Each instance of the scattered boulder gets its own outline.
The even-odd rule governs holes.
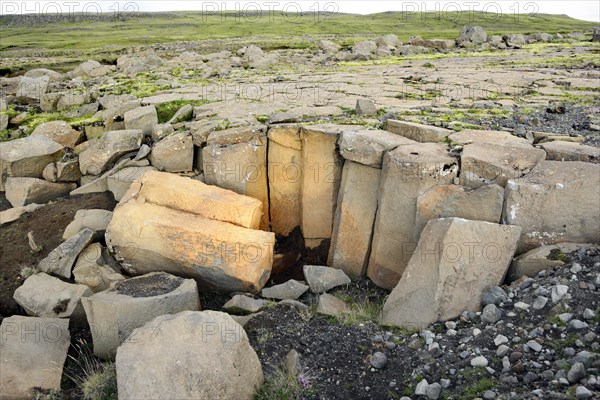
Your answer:
[[[78,186],[74,183],[52,183],[41,179],[24,177],[8,177],[5,184],[6,197],[13,207],[22,206],[34,203],[43,204],[60,197],[66,196]]]
[[[143,132],[137,129],[135,130],[127,130],[107,132],[79,155],[80,163],[80,168],[83,175],[87,174],[98,175],[107,170],[111,163],[113,163],[120,157],[129,152],[139,150],[143,137]]]
[[[41,261],[38,266],[41,271],[61,276],[68,279],[71,277],[73,266],[78,256],[84,248],[90,244],[94,236],[94,232],[92,229],[84,228],[72,236],[52,251],[51,251],[49,255]]]
[[[366,99],[358,99],[356,103],[356,108],[355,106],[356,114],[356,115],[361,116],[376,116],[377,114],[377,109],[374,104],[373,101]]]
[[[116,357],[117,380],[119,396],[124,399],[136,398],[201,399],[224,399],[251,400],[264,380],[260,361],[250,345],[245,330],[227,314],[213,311],[193,312],[187,311],[174,315],[165,315],[156,318],[142,327],[133,331],[129,339],[119,347]]]
[[[317,47],[325,53],[328,54],[333,54],[338,52],[340,48],[341,47],[337,44],[331,41],[325,40],[319,40],[317,43]]]
[[[108,289],[113,282],[121,281],[126,278],[117,271],[118,265],[112,256],[108,253],[107,249],[103,247],[98,243],[92,243],[81,252],[73,269],[73,274],[75,282],[88,286],[94,292],[99,292]]]
[[[50,121],[42,124],[36,127],[32,133],[32,135],[40,135],[45,136],[65,147],[74,148],[82,139],[82,133],[72,128],[69,124],[64,121]]]
[[[282,284],[276,285],[262,289],[261,293],[262,297],[283,300],[287,299],[296,300],[306,292],[310,287],[296,280],[291,279]]]
[[[73,322],[78,323],[85,321],[85,313],[81,303],[81,298],[94,294],[88,287],[84,285],[68,283],[44,273],[40,273],[29,276],[22,285],[14,291],[14,300],[26,311],[28,315],[39,317],[57,318],[70,318]]]
[[[597,29],[594,29],[592,37],[592,42],[600,42],[600,30],[599,28],[595,28]]]
[[[376,39],[375,43],[376,43],[378,47],[389,48],[396,48],[402,45],[402,42],[400,42],[397,36],[393,34],[387,34],[389,35],[382,36]]]
[[[125,130],[142,130],[145,136],[150,136],[152,132],[152,127],[158,124],[157,112],[154,105],[150,105],[142,107],[135,108],[124,113]]]
[[[458,39],[457,40],[458,43],[469,42],[475,44],[481,44],[486,42],[487,38],[487,33],[482,27],[478,26],[464,26],[461,31]]]
[[[2,356],[2,372],[0,376],[0,398],[9,399],[36,398],[36,390],[59,390],[61,386],[61,381],[64,365],[70,345],[69,321],[67,319],[26,317],[14,315],[3,319],[0,329],[2,337],[0,341],[0,352]]]
[[[236,295],[224,305],[223,304],[223,309],[231,313],[241,314],[245,314],[257,312],[264,308],[268,304],[267,301],[260,299],[255,299],[245,295],[240,294]]]
[[[510,34],[503,36],[504,40],[508,46],[513,47],[519,47],[526,44],[528,42],[523,34]]]
[[[156,272],[125,280],[120,280],[111,284],[110,288],[82,299],[88,322],[92,329],[92,334],[94,345],[94,354],[99,357],[109,359],[114,358],[118,348],[130,335],[133,331],[159,316],[167,314],[176,314],[182,311],[196,311],[200,309],[197,286],[194,280],[181,278],[162,272]]]
[[[187,121],[188,121],[192,118],[193,114],[193,106],[190,104],[186,104],[177,110],[173,117],[167,122],[171,124],[176,124],[180,122]]]
[[[171,134],[159,142],[153,147],[149,157],[151,164],[159,170],[169,172],[187,172],[192,171],[194,158],[194,146],[192,140],[192,136],[186,132]]]
[[[77,211],[73,221],[66,227],[62,236],[63,240],[67,240],[84,229],[91,229],[94,233],[94,238],[97,239],[104,237],[104,233],[112,217],[112,211],[101,209],[83,209]]]
[[[338,286],[349,284],[351,281],[349,277],[341,270],[324,266],[319,266],[305,265],[303,268],[305,278],[310,288],[313,293],[323,293]]]
[[[337,316],[343,313],[346,313],[350,311],[350,309],[347,304],[343,301],[334,296],[327,293],[323,293],[319,295],[316,311],[318,313],[330,316]]]
[[[135,76],[143,72],[152,71],[163,65],[164,61],[159,56],[151,52],[146,53],[137,53],[134,55],[126,55],[122,56],[117,59],[117,68],[130,76]]]
[[[506,187],[503,214],[503,223],[522,227],[522,234],[518,248],[518,255],[540,246],[563,242],[586,243],[600,243],[600,232],[597,228],[600,224],[600,197],[596,194],[600,193],[600,165],[583,162],[542,161],[528,174],[520,178],[509,180]]]
[[[134,183],[114,211],[112,219],[106,231],[106,240],[108,245],[129,272],[137,274],[156,271],[166,271],[198,279],[205,286],[224,290],[258,292],[265,284],[270,274],[275,237],[273,233],[250,229],[234,224],[255,226],[261,205],[258,201],[187,178],[176,177],[167,173],[147,172],[139,183]]]
[[[19,81],[16,93],[17,97],[26,100],[35,101],[39,101],[42,96],[46,91],[48,87],[50,79],[47,75],[43,75],[38,77],[32,77],[22,76]]]
[[[367,40],[357,43],[352,46],[352,52],[351,56],[352,60],[362,61],[366,61],[372,59],[374,53],[377,49],[377,45],[374,41]]]
[[[58,160],[64,155],[63,146],[44,136],[35,135],[0,143],[0,190],[4,190],[4,183],[7,177],[26,177],[41,178],[43,170],[47,164]]]
[[[430,221],[423,231],[416,249],[400,281],[388,298],[383,309],[383,323],[413,330],[420,330],[437,321],[444,321],[458,317],[464,310],[473,311],[480,310],[483,293],[488,289],[501,283],[515,251],[521,230],[519,227],[501,225],[480,221],[470,221],[458,218],[443,218]]]

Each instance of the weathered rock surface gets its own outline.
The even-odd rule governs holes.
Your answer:
[[[487,33],[482,27],[478,26],[464,26],[461,31],[457,42],[461,43],[462,42],[470,42],[474,44],[481,44],[486,42],[487,37]]]
[[[71,277],[73,266],[77,258],[83,249],[90,244],[94,236],[94,231],[91,229],[83,228],[53,250],[52,250],[48,256],[41,261],[38,266],[41,271],[61,276],[68,279]]]
[[[504,189],[497,185],[486,185],[474,190],[462,186],[454,185],[436,185],[417,197],[417,210],[415,226],[416,231],[420,233],[429,220],[438,218],[455,217],[471,220],[484,221],[496,223],[500,223],[501,216],[504,197]]]
[[[75,282],[88,286],[94,292],[99,292],[108,289],[113,282],[123,280],[126,278],[118,272],[118,265],[112,256],[108,253],[107,249],[103,247],[98,243],[92,243],[81,252],[77,260],[73,269],[73,274]]]
[[[460,184],[462,185],[474,188],[489,184],[496,184],[504,187],[509,179],[515,179],[527,174],[541,161],[545,159],[546,154],[543,150],[519,145],[515,146],[511,145],[501,145],[481,142],[467,145],[464,147],[461,159]]]
[[[283,236],[288,236],[293,229],[300,225],[300,196],[302,173],[301,151],[302,145],[300,138],[300,128],[295,125],[279,125],[270,128],[268,134],[269,145],[268,154],[269,200],[270,219],[272,231]]]
[[[151,164],[159,170],[169,172],[187,172],[192,171],[194,158],[194,146],[192,142],[192,136],[184,132],[170,135],[159,142],[153,147],[149,157]]]
[[[35,128],[31,135],[39,135],[44,136],[65,147],[74,148],[82,139],[82,133],[74,129],[65,121],[52,121],[41,124]]]
[[[85,322],[85,313],[81,303],[81,298],[94,294],[87,286],[78,284],[72,284],[68,283],[44,273],[40,273],[29,276],[22,285],[14,291],[14,299],[30,316],[55,318],[53,317],[68,318],[77,323]]]
[[[539,246],[563,242],[586,243],[600,243],[600,215],[598,211],[600,207],[600,165],[582,162],[542,161],[528,175],[509,181],[506,188],[503,215],[503,223],[521,226],[523,229],[518,248],[518,255]]]
[[[419,142],[443,142],[453,131],[447,129],[405,121],[393,120],[387,120],[387,130],[391,132],[412,140]]]
[[[25,177],[42,178],[43,169],[50,163],[56,161],[62,157],[63,153],[63,146],[44,136],[35,135],[0,143],[0,190],[4,190],[4,183],[7,177]]]
[[[111,359],[116,355],[117,349],[130,335],[133,331],[159,316],[167,314],[174,314],[184,311],[196,311],[200,309],[197,286],[194,280],[181,278],[162,272],[157,272],[113,283],[109,289],[81,299],[91,328],[94,345],[94,354],[99,357]]]
[[[143,132],[140,130],[123,130],[107,132],[97,141],[96,141],[79,155],[80,159],[80,168],[83,175],[87,174],[98,175],[105,171],[113,163],[120,157],[129,152],[139,149],[143,138]]]
[[[62,237],[64,241],[70,238],[82,230],[86,228],[90,229],[95,232],[94,238],[100,238],[104,236],[104,232],[112,217],[112,212],[108,210],[98,209],[87,209],[83,210],[78,210],[75,215],[74,220],[66,227]]]
[[[506,226],[480,221],[472,221],[456,218],[444,218],[430,221],[423,231],[418,246],[401,278],[384,305],[382,321],[386,324],[412,329],[421,330],[437,320],[443,321],[458,317],[464,310],[477,311],[481,308],[482,292],[501,283],[515,251],[521,230],[519,227]]]
[[[379,286],[391,289],[397,284],[418,242],[420,232],[416,232],[416,217],[417,197],[435,185],[452,183],[458,172],[457,160],[448,154],[446,146],[441,144],[427,143],[420,143],[413,145],[405,145],[385,154],[378,197],[378,209],[374,227],[373,237],[367,274],[371,280]]]
[[[4,318],[0,327],[2,338],[0,342],[0,354],[2,354],[2,373],[0,373],[0,399],[10,399],[35,398],[35,389],[49,390],[60,389],[63,369],[70,343],[69,323],[68,319],[24,317],[16,315]]]
[[[171,399],[211,399],[250,400],[263,382],[263,375],[259,359],[250,345],[244,329],[227,314],[213,311],[186,312],[158,317],[142,327],[135,330],[127,341],[118,349],[116,360],[118,390],[120,399],[154,398]]]
[[[23,206],[34,203],[43,204],[51,200],[68,195],[71,191],[78,186],[74,183],[53,183],[41,179],[26,177],[8,177],[5,184],[6,197],[13,207]]]
[[[338,286],[350,284],[351,280],[343,271],[337,269],[324,266],[305,265],[303,268],[304,275],[312,293],[323,293]]]

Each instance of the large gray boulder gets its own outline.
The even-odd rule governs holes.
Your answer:
[[[63,369],[70,343],[69,321],[67,319],[26,317],[14,315],[3,319],[0,329],[1,338],[0,343],[1,364],[0,383],[0,399],[26,399],[35,398],[36,390],[47,390],[60,389]]]
[[[174,315],[166,315],[156,318],[142,327],[134,330],[129,339],[119,347],[116,357],[116,364],[119,399],[202,399],[251,400],[264,379],[259,359],[250,345],[244,329],[227,314],[213,311],[195,312],[187,311]]]
[[[44,136],[35,135],[0,143],[0,191],[4,191],[4,183],[9,176],[16,177],[27,177],[42,178],[42,173],[45,167],[50,163],[59,160],[63,154],[63,146]]]
[[[108,210],[98,209],[89,209],[85,210],[78,210],[75,215],[74,220],[66,227],[62,237],[64,241],[70,238],[82,230],[86,228],[93,230],[95,233],[94,237],[98,239],[104,236],[104,232],[112,217],[112,212]]]
[[[461,31],[459,37],[457,41],[459,43],[465,42],[469,42],[475,44],[481,44],[486,42],[487,38],[487,33],[482,27],[478,26],[464,26]]]
[[[39,265],[39,269],[44,272],[51,273],[69,279],[72,274],[72,269],[76,259],[83,249],[89,244],[90,244],[94,236],[94,231],[88,228],[84,228],[61,244],[51,252],[47,257],[40,261]]]
[[[92,329],[92,334],[94,345],[94,354],[99,357],[111,359],[115,356],[118,347],[127,339],[134,329],[142,326],[156,317],[167,314],[175,314],[182,311],[196,311],[200,309],[200,305],[197,286],[194,280],[181,278],[162,272],[156,272],[126,280],[122,280],[113,283],[109,289],[82,299],[88,322]]]
[[[192,140],[192,136],[186,132],[169,135],[154,146],[149,157],[151,164],[159,170],[169,172],[187,172],[192,171],[194,158],[194,146]]]
[[[81,303],[81,298],[94,294],[87,286],[78,284],[72,284],[68,283],[44,273],[39,273],[31,276],[26,279],[22,286],[16,289],[14,293],[14,299],[20,306],[24,308],[28,315],[40,317],[58,318],[69,318],[76,323],[82,323],[85,319],[85,313]]]
[[[106,132],[103,136],[92,144],[79,155],[80,161],[80,168],[83,175],[87,174],[98,175],[103,172],[120,157],[129,152],[135,151],[139,149],[144,135],[142,130],[137,129],[133,130],[126,130]]]
[[[74,148],[82,139],[82,133],[74,129],[65,121],[51,121],[39,125],[34,130],[31,135],[40,135],[45,136],[65,147]]]
[[[516,248],[521,229],[517,227],[455,218],[443,218],[430,221],[423,231],[416,249],[398,284],[387,299],[383,309],[382,322],[387,325],[391,325],[413,330],[420,330],[437,321],[444,321],[458,317],[464,310],[475,311],[480,310],[483,293],[488,289],[501,284]]]
[[[75,282],[86,285],[94,292],[98,292],[106,290],[110,287],[113,282],[124,280],[126,278],[119,273],[119,267],[116,261],[100,243],[92,243],[81,252],[73,269],[73,274]]]
[[[158,123],[157,111],[154,105],[150,105],[142,107],[135,108],[124,113],[125,130],[135,130],[139,129],[143,131],[145,136],[150,136],[152,132],[152,127]]]
[[[6,197],[13,207],[23,206],[34,203],[43,204],[51,200],[68,195],[73,190],[78,186],[74,183],[53,183],[41,179],[26,177],[8,177],[5,185]]]

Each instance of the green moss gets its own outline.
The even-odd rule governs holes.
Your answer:
[[[255,117],[257,120],[258,121],[262,123],[266,123],[268,121],[269,117],[268,115],[264,115],[260,114],[262,115],[256,115]]]
[[[175,114],[180,108],[190,103],[193,106],[199,106],[208,102],[199,100],[198,101],[178,100],[175,101],[167,102],[158,104],[155,106],[157,111],[158,122],[162,124],[168,122]]]
[[[485,391],[490,390],[497,386],[498,382],[495,379],[487,377],[481,377],[474,385],[468,386],[463,389],[461,398],[468,399],[472,399],[477,398],[482,396]]]
[[[570,257],[566,254],[562,252],[559,248],[555,248],[557,249],[552,249],[549,254],[546,258],[549,260],[555,260],[560,261],[564,263],[566,263],[570,262]]]

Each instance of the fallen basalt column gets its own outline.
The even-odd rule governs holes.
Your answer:
[[[502,225],[481,221],[473,221],[457,218],[443,218],[429,221],[422,233],[418,245],[399,282],[388,298],[383,309],[382,322],[387,325],[391,325],[413,330],[420,330],[437,321],[444,321],[458,317],[464,310],[479,311],[483,292],[490,288],[501,284],[514,254],[521,231],[521,227]]]
[[[156,317],[167,314],[175,314],[182,311],[198,311],[200,307],[197,285],[194,280],[181,278],[162,272],[157,272],[113,283],[110,288],[82,300],[83,305],[92,334],[95,355],[102,358],[111,359],[115,357],[117,349],[129,336],[134,329],[142,326]]]
[[[271,272],[275,237],[273,233],[257,230],[262,208],[261,201],[191,179],[160,172],[147,172],[140,181],[133,184],[114,211],[112,220],[106,231],[106,242],[126,270],[133,274],[162,271],[197,279],[204,287],[229,291],[243,291],[258,292],[264,286]]]

